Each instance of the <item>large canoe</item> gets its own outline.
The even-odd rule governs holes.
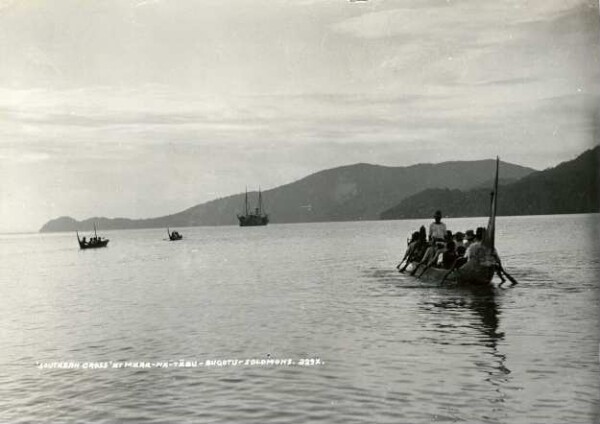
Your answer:
[[[423,265],[414,274],[423,280],[442,282],[442,281],[454,283],[460,286],[490,286],[496,269],[496,261],[492,258],[496,257],[495,244],[495,225],[497,208],[499,163],[499,158],[497,158],[496,163],[494,186],[491,196],[490,214],[486,231],[485,236],[481,243],[486,252],[486,258],[483,262],[480,259],[470,258],[465,264],[449,273],[448,269],[432,267],[426,269]],[[412,273],[418,263],[412,261],[405,270]]]

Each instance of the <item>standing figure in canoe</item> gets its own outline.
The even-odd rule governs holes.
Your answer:
[[[447,229],[445,224],[441,220],[442,216],[442,212],[438,209],[434,214],[434,222],[431,223],[429,229],[429,240],[438,240],[443,241],[446,237]]]

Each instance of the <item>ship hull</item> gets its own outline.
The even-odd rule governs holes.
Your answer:
[[[243,227],[250,226],[264,226],[268,224],[269,220],[267,216],[245,215],[247,216],[238,216],[239,224],[239,225]]]

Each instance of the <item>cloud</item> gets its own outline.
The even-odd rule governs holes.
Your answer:
[[[339,1],[232,0],[227,2],[206,0],[201,7],[194,1],[111,0],[103,2],[62,1],[57,3],[24,0],[0,3],[0,12],[0,185],[12,203],[3,207],[0,222],[11,222],[10,210],[26,202],[33,209],[55,214],[90,215],[90,186],[106,198],[104,215],[154,216],[239,190],[250,180],[270,188],[323,168],[361,161],[397,165],[455,159],[489,158],[499,154],[506,160],[543,168],[584,149],[597,129],[600,64],[598,6],[594,1],[558,0],[527,2],[468,0],[370,1],[360,5]],[[57,206],[47,209],[41,205],[50,202]],[[161,205],[155,198],[169,199]]]

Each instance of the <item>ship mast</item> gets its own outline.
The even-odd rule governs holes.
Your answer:
[[[260,186],[259,187],[258,199],[259,215],[262,215],[262,196]]]
[[[248,216],[248,195],[247,188],[246,186],[245,195],[245,215]]]

